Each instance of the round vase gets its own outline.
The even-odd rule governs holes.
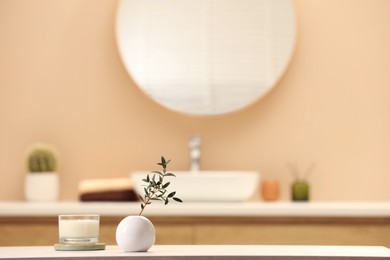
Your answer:
[[[155,228],[150,220],[142,216],[128,216],[122,220],[117,227],[116,232],[116,241],[119,247],[128,252],[144,252],[149,250],[153,245],[155,241]]]

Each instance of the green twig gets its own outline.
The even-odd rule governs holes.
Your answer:
[[[178,202],[183,202],[181,199],[175,196],[176,192],[168,192],[166,188],[170,185],[170,182],[164,182],[164,177],[177,177],[173,173],[167,172],[167,165],[172,160],[167,160],[161,155],[161,162],[157,163],[159,165],[164,169],[161,171],[152,171],[153,174],[151,178],[149,174],[142,180],[148,184],[144,188],[145,193],[143,197],[140,194],[139,198],[141,199],[141,210],[139,214],[141,216],[146,206],[152,203],[153,200],[163,201],[165,205],[168,204],[170,199],[172,199]]]

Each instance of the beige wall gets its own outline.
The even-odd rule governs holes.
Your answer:
[[[289,199],[288,186],[292,178],[285,165],[289,160],[298,163],[302,168],[314,161],[318,165],[311,179],[313,200],[390,200],[390,0],[343,0],[339,1],[319,0],[295,0],[299,31],[296,51],[289,69],[273,91],[264,98],[245,110],[229,115],[209,118],[191,117],[166,110],[148,99],[134,84],[121,63],[116,46],[114,28],[116,1],[106,0],[56,0],[0,0],[0,200],[23,200],[23,192],[25,148],[36,141],[53,143],[60,150],[61,200],[77,199],[77,184],[80,179],[106,177],[124,177],[134,170],[153,170],[161,154],[173,159],[170,169],[187,169],[189,163],[187,145],[190,135],[197,133],[202,136],[202,168],[216,170],[260,170],[265,178],[278,177],[283,183],[282,199]]]

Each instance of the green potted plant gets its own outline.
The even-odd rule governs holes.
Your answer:
[[[25,180],[25,194],[26,200],[31,201],[54,201],[58,200],[59,192],[59,177],[57,171],[57,158],[55,148],[47,144],[40,143],[36,143],[31,146],[28,151],[26,160],[27,170],[27,174]]]
[[[171,183],[166,181],[166,177],[176,177],[173,173],[167,172],[167,166],[170,160],[166,160],[162,155],[161,160],[158,164],[163,168],[162,171],[152,171],[153,176],[147,174],[145,179],[142,180],[145,181],[144,194],[139,196],[141,203],[141,208],[138,215],[128,216],[121,221],[117,227],[116,232],[116,240],[119,247],[128,252],[144,251],[148,251],[155,241],[155,230],[151,221],[143,216],[142,215],[146,207],[152,203],[152,201],[162,201],[165,205],[168,204],[171,199],[178,202],[183,202],[180,198],[176,197],[176,192],[174,191],[168,192],[167,188]]]

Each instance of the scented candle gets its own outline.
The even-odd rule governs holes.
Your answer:
[[[90,244],[97,243],[99,235],[99,215],[59,215],[58,221],[59,229],[59,242],[65,244],[73,244],[77,243]]]

